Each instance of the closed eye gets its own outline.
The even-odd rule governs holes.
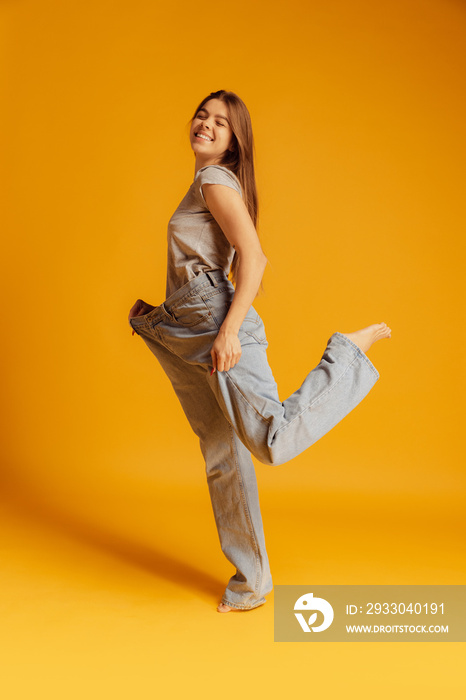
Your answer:
[[[206,113],[202,110],[196,114],[196,118],[203,120],[207,118],[207,117]],[[225,127],[226,125],[225,123],[217,121],[216,124],[216,125]]]

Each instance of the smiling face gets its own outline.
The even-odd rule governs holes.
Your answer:
[[[190,140],[191,146],[196,156],[196,170],[207,165],[220,163],[226,150],[232,150],[233,132],[229,122],[228,105],[219,99],[211,99],[198,111],[192,122],[190,132]]]

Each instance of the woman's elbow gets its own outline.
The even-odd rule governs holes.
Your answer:
[[[268,259],[265,254],[261,249],[259,257],[259,263],[265,271],[265,269],[268,263]]]
[[[268,262],[268,260],[265,254],[260,246],[256,247],[258,248],[253,249],[249,248],[241,249],[236,249],[239,259],[240,264],[247,261],[255,267],[261,267],[265,268]]]
[[[252,254],[250,253],[248,257],[250,258],[251,262],[255,269],[260,269],[265,270],[268,260],[261,248],[259,249]]]

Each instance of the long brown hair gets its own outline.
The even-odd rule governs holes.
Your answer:
[[[250,115],[246,106],[239,96],[233,92],[224,90],[220,90],[211,93],[200,102],[195,111],[191,120],[192,122],[205,103],[212,99],[218,99],[225,103],[228,108],[230,125],[233,132],[232,145],[234,151],[226,150],[220,164],[230,169],[239,179],[242,189],[244,202],[257,231],[258,227],[258,198],[255,178],[254,163],[254,155],[255,149]],[[237,253],[235,252],[230,271],[232,282],[236,281],[239,259]]]

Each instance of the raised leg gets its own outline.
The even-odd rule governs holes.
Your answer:
[[[261,462],[271,465],[283,464],[307,449],[329,431],[351,411],[367,394],[379,378],[379,373],[365,354],[349,337],[338,332],[331,336],[319,363],[305,378],[300,388],[284,401],[280,401],[275,380],[267,362],[265,332],[258,328],[255,334],[242,343],[242,357],[234,368],[225,372],[216,372],[209,380],[210,386],[225,414],[243,443]]]

